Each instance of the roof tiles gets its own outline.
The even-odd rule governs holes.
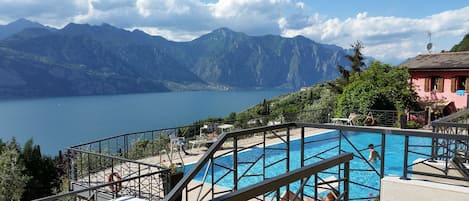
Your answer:
[[[431,54],[425,54],[419,55],[415,57],[404,62],[401,66],[406,66],[410,71],[415,70],[432,70],[430,69],[439,70],[450,70],[465,69],[469,69],[469,51],[462,52],[450,52]]]

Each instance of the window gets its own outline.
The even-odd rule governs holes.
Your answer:
[[[444,86],[444,79],[441,77],[435,76],[431,76],[433,77],[425,78],[425,82],[424,91],[426,92],[430,91],[443,92]]]
[[[458,76],[453,78],[452,77],[451,90],[452,92],[456,92],[458,90],[463,90],[467,92],[469,92],[469,78],[466,76]]]

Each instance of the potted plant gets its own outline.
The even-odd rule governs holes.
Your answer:
[[[184,173],[183,168],[182,166],[174,163],[171,163],[168,168],[170,170],[169,172],[169,176],[167,177],[163,177],[164,184],[165,194],[168,194],[176,185],[183,177]],[[180,201],[182,200],[182,191],[175,200]]]

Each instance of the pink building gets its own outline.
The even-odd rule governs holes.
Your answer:
[[[443,53],[419,55],[403,63],[402,66],[407,67],[411,76],[411,81],[416,87],[415,89],[420,98],[420,104],[430,106],[434,109],[437,109],[438,107],[445,106],[453,102],[456,108],[466,108],[467,106],[469,91],[469,51],[464,52],[447,52]]]

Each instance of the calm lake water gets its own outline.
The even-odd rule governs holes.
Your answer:
[[[264,91],[206,91],[139,94],[108,96],[69,97],[59,98],[30,99],[16,100],[6,100],[0,101],[0,139],[7,142],[14,137],[22,146],[26,140],[32,138],[35,144],[39,144],[43,153],[53,155],[69,146],[123,133],[172,127],[191,124],[196,121],[210,117],[224,117],[233,112],[239,112],[261,101],[290,92],[286,90],[268,90]]]

